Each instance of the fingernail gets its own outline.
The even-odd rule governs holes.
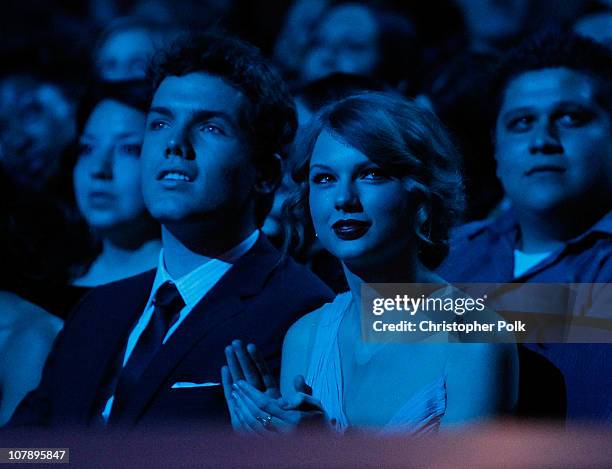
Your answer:
[[[238,399],[238,394],[234,391],[232,391],[232,394],[231,394],[234,399]]]
[[[239,389],[237,383],[233,383],[232,386],[233,389],[235,390]]]

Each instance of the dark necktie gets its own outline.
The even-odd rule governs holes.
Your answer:
[[[185,304],[174,283],[167,281],[160,286],[153,301],[154,309],[153,315],[138,340],[126,364],[120,372],[115,390],[112,413],[121,412],[126,398],[137,382],[152,359],[162,346],[163,340],[169,330],[179,317],[179,313]]]

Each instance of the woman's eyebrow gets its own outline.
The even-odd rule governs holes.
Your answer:
[[[371,160],[367,160],[360,163],[355,166],[356,169],[359,170],[366,168],[369,168],[374,167],[378,168],[381,166],[380,165]]]
[[[331,171],[333,169],[328,166],[323,164],[317,163],[310,166],[310,170],[315,169],[322,169]]]
[[[129,132],[124,132],[116,134],[115,137],[120,138],[139,137],[143,138],[142,137],[142,132],[136,131],[127,131]]]
[[[114,138],[120,138],[120,139],[132,137],[142,137],[142,132],[140,131],[126,131],[128,132],[123,132],[113,135]],[[97,136],[87,133],[83,133],[80,137],[81,140],[95,140]]]

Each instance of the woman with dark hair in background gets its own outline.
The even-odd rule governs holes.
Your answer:
[[[414,433],[435,431],[442,426],[487,418],[512,410],[516,397],[516,346],[475,343],[451,344],[451,336],[443,343],[367,343],[362,338],[360,310],[362,286],[367,283],[446,283],[431,271],[446,255],[449,228],[462,207],[461,182],[454,148],[434,115],[395,95],[383,93],[362,93],[328,105],[315,116],[299,142],[297,166],[293,174],[298,186],[292,205],[295,221],[303,220],[310,213],[320,243],[341,261],[350,290],[337,296],[334,301],[298,320],[287,333],[283,348],[280,391],[275,388],[253,344],[246,348],[237,340],[225,350],[229,366],[222,369],[223,384],[234,427],[258,434],[291,429],[303,421],[324,416],[340,431],[353,427]]]
[[[101,251],[85,273],[75,280],[75,284],[82,286],[96,286],[141,273],[154,267],[158,259],[160,247],[159,227],[146,210],[141,192],[139,155],[144,132],[149,95],[147,87],[141,82],[117,82],[100,84],[85,101],[80,114],[81,129],[76,162],[73,171],[75,195],[78,208],[101,246]]]

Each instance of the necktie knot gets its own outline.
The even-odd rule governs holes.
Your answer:
[[[185,304],[175,284],[170,281],[166,281],[158,289],[154,298],[153,303],[155,310],[155,314],[161,314],[166,322],[170,323],[173,317],[176,316],[185,305]]]

